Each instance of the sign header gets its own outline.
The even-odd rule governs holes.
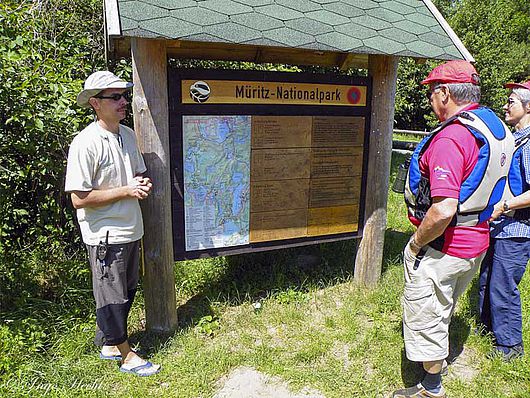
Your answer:
[[[366,106],[367,87],[359,85],[343,85],[308,83],[247,81],[212,80],[181,80],[182,103],[189,104],[269,104],[302,105],[351,106]]]

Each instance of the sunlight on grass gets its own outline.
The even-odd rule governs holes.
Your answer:
[[[141,290],[132,311],[130,322],[131,343],[154,362],[162,364],[163,370],[157,377],[139,378],[119,373],[116,362],[99,360],[96,349],[91,343],[94,327],[94,317],[85,311],[92,306],[90,294],[86,293],[78,317],[67,305],[51,309],[44,319],[55,326],[49,328],[48,344],[34,355],[25,355],[18,372],[0,375],[0,397],[177,397],[182,398],[211,397],[219,387],[218,380],[239,366],[248,366],[286,380],[294,392],[307,388],[317,390],[328,398],[363,397],[382,398],[398,387],[415,383],[421,376],[420,366],[405,360],[401,330],[401,294],[403,289],[401,251],[412,231],[401,196],[390,192],[388,208],[388,227],[385,244],[384,271],[378,286],[370,291],[352,281],[355,241],[348,241],[248,255],[180,262],[175,267],[179,308],[179,329],[172,335],[154,335],[144,331],[143,297]],[[452,365],[444,383],[451,398],[530,397],[530,366],[527,358],[509,364],[487,360],[485,356],[491,346],[491,338],[473,333],[477,321],[475,280],[468,292],[460,299],[451,328],[451,347],[466,358],[465,367],[475,372],[469,380],[459,374],[457,364]],[[526,274],[521,284],[524,314],[530,314],[530,277]],[[524,317],[525,344],[530,347],[530,317]],[[393,174],[404,156],[395,154],[392,165]],[[2,335],[0,330],[1,339],[14,339],[13,335]]]

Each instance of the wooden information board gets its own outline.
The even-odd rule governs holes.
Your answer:
[[[359,237],[362,232],[362,215],[368,141],[370,82],[368,78],[270,73],[169,70],[172,181],[173,185],[173,223],[175,259],[217,255],[224,255]]]

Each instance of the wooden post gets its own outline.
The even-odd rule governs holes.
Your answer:
[[[366,285],[374,285],[380,278],[382,266],[384,239],[387,217],[387,204],[392,146],[392,136],[397,76],[398,57],[378,55],[369,55],[369,74],[373,79],[369,152],[363,236],[359,244],[356,257],[354,275],[355,280]]]
[[[147,330],[166,332],[174,330],[177,326],[176,297],[175,286],[172,229],[169,132],[167,72],[167,60],[165,43],[161,41],[132,38],[131,43],[134,88],[132,101],[135,131],[148,169],[148,175],[153,181],[153,191],[149,198],[142,202],[144,225],[145,232],[143,241],[144,253],[144,289]]]

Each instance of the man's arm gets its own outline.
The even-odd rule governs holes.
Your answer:
[[[530,191],[525,191],[519,195],[506,201],[509,211],[514,210],[530,207]],[[522,175],[525,180],[527,185],[530,185],[530,148],[527,143],[522,149],[522,160],[523,166],[522,171]],[[490,218],[490,222],[494,220],[504,213],[504,200],[495,205],[494,210]]]
[[[410,242],[414,242],[410,246],[412,252],[416,255],[421,247],[423,247],[438,237],[443,233],[450,223],[457,211],[458,199],[441,197],[434,197],[432,206],[429,209],[417,230],[413,235]]]
[[[527,191],[517,196],[506,201],[509,211],[514,210],[525,208],[530,206],[530,191]],[[495,205],[494,210],[490,218],[490,221],[497,219],[504,211],[503,205],[505,201],[501,201]]]
[[[135,198],[141,200],[146,198],[150,193],[152,186],[151,180],[146,177],[135,177],[132,183],[126,186],[118,187],[110,189],[106,189],[102,190],[94,189],[90,191],[72,191],[71,197],[74,208],[78,209],[88,207],[99,207],[107,205],[126,198]]]

